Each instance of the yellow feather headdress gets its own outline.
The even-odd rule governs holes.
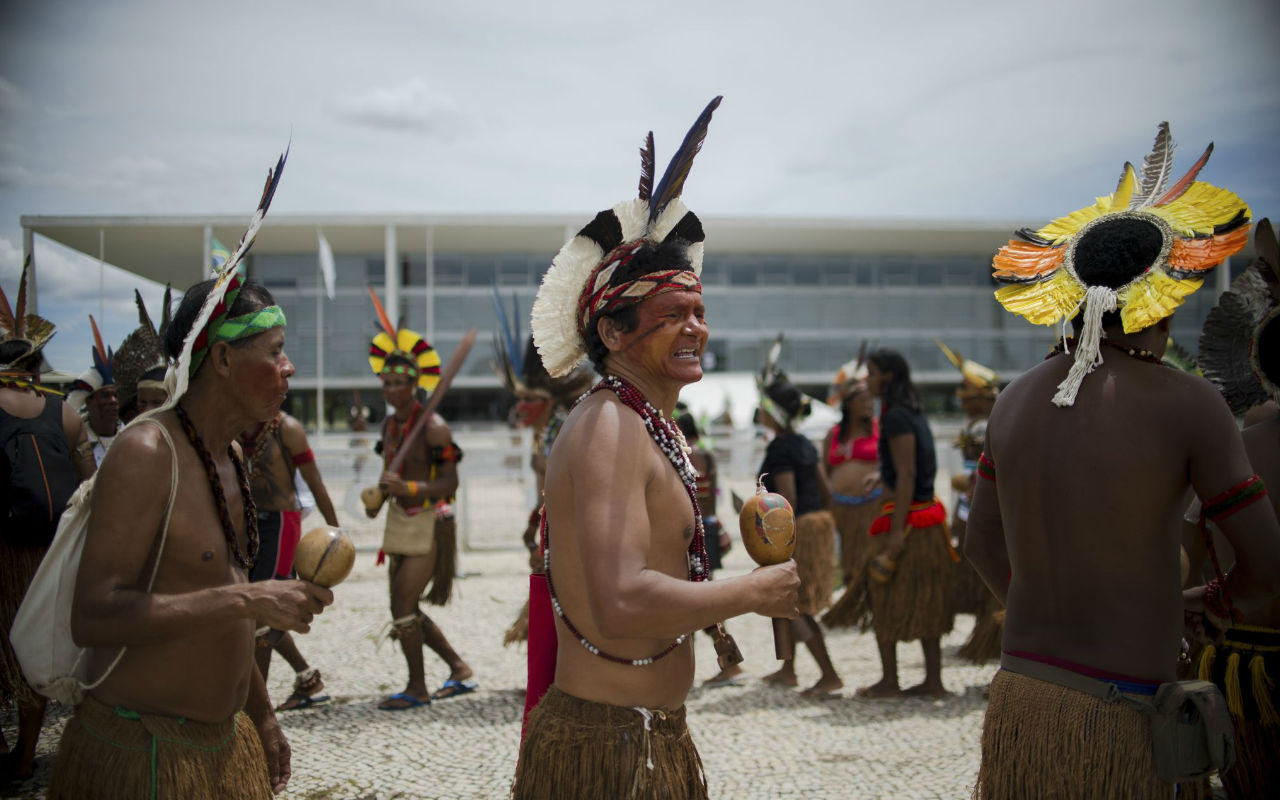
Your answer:
[[[1214,149],[1212,143],[1184,176],[1169,186],[1174,148],[1167,121],[1161,123],[1151,152],[1143,161],[1141,173],[1126,161],[1114,193],[1034,231],[1023,230],[993,257],[994,277],[1004,285],[994,295],[1005,308],[1035,324],[1052,325],[1068,321],[1083,309],[1085,324],[1072,368],[1052,401],[1059,406],[1072,406],[1082,380],[1100,362],[1101,315],[1118,309],[1126,333],[1140,331],[1168,316],[1193,292],[1202,286],[1204,276],[1225,258],[1246,246],[1251,209],[1231,191],[1194,180]],[[1149,227],[1159,239],[1158,254],[1121,285],[1110,287],[1090,278],[1089,251],[1080,249],[1094,234],[1122,220]]]

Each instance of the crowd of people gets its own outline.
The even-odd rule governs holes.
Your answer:
[[[600,212],[555,255],[532,308],[530,341],[500,340],[499,372],[514,400],[512,423],[531,427],[539,498],[521,538],[530,555],[529,599],[503,641],[527,641],[528,683],[513,798],[706,798],[708,785],[684,708],[695,678],[693,638],[701,629],[713,639],[719,670],[703,684],[715,688],[745,679],[728,621],[752,613],[781,620],[774,684],[797,688],[797,641],[820,670],[805,697],[828,697],[845,687],[826,647],[824,627],[872,630],[883,675],[854,696],[945,698],[940,641],[960,612],[977,619],[961,657],[1001,663],[990,685],[974,797],[1207,798],[1215,774],[1233,799],[1279,793],[1280,522],[1265,483],[1280,480],[1280,252],[1273,229],[1234,194],[1197,180],[1209,152],[1176,181],[1167,124],[1139,170],[1127,163],[1112,194],[1036,230],[1024,229],[993,257],[996,298],[1008,311],[1065,333],[1046,359],[1010,382],[939,342],[961,377],[955,394],[964,415],[952,509],[937,497],[937,447],[907,360],[895,350],[863,348],[835,374],[827,400],[841,416],[818,445],[798,430],[816,402],[785,374],[781,335],[759,372],[756,423],[768,439],[759,479],[794,515],[792,558],[714,581],[734,528],[718,518],[718,469],[679,393],[700,379],[711,326],[701,296],[704,227],[681,196],[720,99],[713,99],[660,175],[651,134],[644,142],[638,195]],[[214,277],[187,289],[172,314],[167,293],[157,328],[139,297],[139,326],[117,349],[105,348],[95,322],[89,366],[63,394],[45,382],[43,351],[55,325],[27,311],[25,269],[15,295],[0,293],[0,489],[6,516],[0,543],[0,699],[17,709],[17,741],[2,743],[3,779],[29,777],[51,683],[74,688],[75,712],[61,736],[48,797],[270,797],[288,785],[292,754],[275,714],[324,702],[322,673],[301,654],[300,640],[334,595],[293,573],[305,497],[331,527],[340,523],[301,423],[282,411],[291,378],[284,311],[241,268],[285,165],[281,158],[241,244]],[[449,603],[458,554],[453,505],[463,453],[436,408],[443,388],[440,354],[419,334],[393,322],[372,290],[370,365],[389,409],[380,429],[378,486],[363,497],[369,519],[383,517],[391,635],[403,650],[408,682],[376,706],[394,713],[477,691],[477,676],[422,607]],[[1220,298],[1203,329],[1198,364],[1166,364],[1171,314],[1217,264],[1246,245],[1252,226],[1257,257]],[[48,590],[53,560],[75,575],[73,604],[50,624],[84,649],[69,675],[33,678],[32,638],[18,622]],[[898,643],[920,641],[926,672],[919,686],[899,685]],[[292,693],[275,705],[265,689],[273,652],[295,671]],[[443,660],[448,677],[434,690],[427,682],[424,647]],[[57,546],[80,535],[82,550]]]

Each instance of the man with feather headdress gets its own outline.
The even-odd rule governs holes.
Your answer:
[[[1223,785],[1232,800],[1280,795],[1280,672],[1280,595],[1268,603],[1243,613],[1240,621],[1224,632],[1220,641],[1208,643],[1198,662],[1198,677],[1212,681],[1224,692],[1234,728],[1237,762],[1221,774]],[[1235,414],[1243,414],[1280,398],[1280,262],[1280,245],[1268,219],[1258,222],[1254,238],[1257,258],[1220,298],[1207,317],[1200,339],[1199,364],[1206,378],[1218,388]],[[1251,465],[1269,485],[1280,486],[1280,419],[1273,407],[1270,414],[1251,424],[1247,417],[1242,436]],[[1193,516],[1199,530],[1188,543],[1188,551],[1196,554],[1191,573],[1199,581],[1203,568],[1232,570],[1235,555],[1200,506]],[[1272,506],[1280,515],[1280,493],[1268,495]]]
[[[222,273],[187,290],[164,339],[172,389],[164,406],[129,425],[108,450],[85,505],[74,504],[67,513],[88,517],[71,614],[71,635],[87,652],[91,687],[65,728],[50,783],[49,797],[88,800],[123,797],[268,798],[284,789],[290,775],[290,752],[253,659],[255,626],[260,621],[278,629],[306,632],[313,617],[334,599],[330,590],[302,581],[247,582],[247,572],[258,554],[257,519],[236,436],[247,427],[275,416],[285,398],[293,368],[284,352],[284,315],[264,287],[244,280],[236,267],[251,244],[274,193],[285,159],[271,172],[251,225]]]
[[[655,189],[653,137],[644,143],[639,196],[600,213],[559,251],[542,282],[532,312],[533,337],[550,376],[566,376],[586,356],[604,377],[568,416],[548,460],[541,535],[546,579],[531,581],[529,709],[513,789],[515,798],[702,798],[707,793],[701,762],[686,725],[684,702],[695,675],[691,633],[742,613],[758,612],[775,617],[795,617],[797,582],[794,562],[761,569],[744,576],[711,583],[693,468],[686,443],[672,419],[680,388],[702,378],[701,358],[708,338],[699,278],[704,236],[700,221],[679,199],[689,168],[704,139],[718,96],[702,112]]]
[[[38,381],[45,366],[42,350],[54,333],[54,324],[27,311],[27,264],[22,273],[14,307],[0,287],[0,574],[4,580],[0,584],[0,710],[13,701],[18,710],[18,739],[11,750],[0,734],[0,786],[12,778],[30,778],[36,746],[44,716],[46,699],[34,691],[25,678],[8,638],[16,612],[54,535],[61,514],[77,485],[93,474],[94,464],[81,418],[57,394],[43,389]]]
[[[95,463],[100,465],[108,449],[123,426],[120,416],[120,407],[114,373],[111,367],[113,360],[113,351],[103,346],[102,336],[91,314],[89,318],[94,341],[91,351],[92,366],[85,370],[73,383],[67,401],[73,409],[83,409]]]
[[[167,366],[162,345],[170,323],[171,289],[166,286],[162,304],[160,328],[154,326],[139,292],[135,289],[135,298],[139,314],[139,327],[129,334],[112,356],[111,367],[115,379],[120,418],[126,425],[139,415],[162,406],[168,398],[168,391],[164,383]]]
[[[1170,184],[1173,151],[1167,123],[1162,124],[1140,174],[1128,163],[1113,194],[1033,232],[1023,231],[994,258],[997,298],[1007,309],[1039,324],[1053,325],[1076,317],[1077,337],[1003,389],[990,416],[965,539],[968,560],[1007,608],[1000,669],[991,683],[975,797],[987,799],[1065,795],[1098,798],[1169,798],[1175,778],[1198,773],[1169,750],[1156,748],[1155,704],[1172,689],[1185,612],[1227,626],[1232,615],[1258,608],[1280,589],[1280,527],[1245,453],[1231,412],[1209,382],[1161,364],[1171,314],[1217,264],[1247,242],[1249,208],[1234,193],[1195,180],[1211,146],[1184,177]],[[1221,527],[1241,558],[1230,575],[1180,595],[1179,522],[1188,485],[1221,513]],[[1218,735],[1206,722],[1205,741]]]

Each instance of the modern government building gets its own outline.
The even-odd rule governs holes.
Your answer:
[[[1044,358],[1057,333],[1006,313],[994,299],[990,265],[992,254],[1009,239],[1017,223],[990,223],[705,217],[706,255],[702,277],[710,334],[708,372],[750,373],[760,369],[766,349],[779,332],[786,333],[781,365],[795,380],[818,393],[864,341],[904,352],[933,412],[949,410],[958,375],[934,342],[939,338],[960,353],[997,370],[1005,381]],[[470,326],[482,332],[477,345],[444,405],[445,417],[461,421],[499,418],[510,403],[493,371],[494,289],[509,309],[518,308],[523,335],[528,333],[527,315],[543,273],[561,244],[592,216],[580,215],[272,215],[267,219],[247,260],[249,276],[267,285],[289,318],[288,352],[297,369],[290,411],[314,424],[318,388],[322,385],[327,427],[343,427],[353,398],[380,409],[365,353],[377,321],[365,287],[372,286],[408,327],[423,332],[446,360]],[[38,235],[151,280],[183,289],[209,274],[211,242],[236,243],[247,220],[242,216],[24,216],[21,220],[27,252]],[[1228,269],[1238,273],[1252,259],[1252,243],[1175,314],[1173,338],[1194,353],[1203,320],[1228,281]],[[332,301],[325,296],[318,266],[318,232],[330,243],[336,261],[336,292]]]

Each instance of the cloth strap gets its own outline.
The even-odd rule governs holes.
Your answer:
[[[1089,677],[1054,665],[1015,656],[1007,652],[1001,652],[1001,669],[1085,693],[1109,703],[1122,701],[1146,713],[1150,713],[1154,710],[1151,704],[1123,691],[1117,683]]]

